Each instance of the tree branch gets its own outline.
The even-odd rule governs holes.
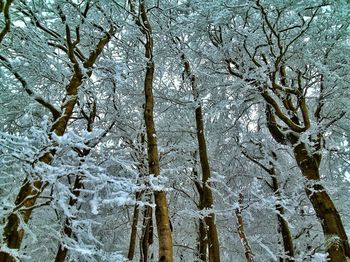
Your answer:
[[[53,105],[48,101],[45,99],[28,87],[28,85],[25,79],[14,69],[9,61],[4,57],[0,55],[0,60],[3,61],[3,62],[5,66],[15,77],[21,84],[23,88],[30,97],[49,110],[53,116],[54,120],[56,120],[61,114],[60,110]]]

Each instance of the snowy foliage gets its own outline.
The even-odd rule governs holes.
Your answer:
[[[305,192],[317,193],[320,186],[329,193],[336,205],[348,235],[350,231],[349,201],[350,197],[350,89],[349,4],[345,1],[245,1],[241,0],[227,1],[145,1],[152,30],[155,68],[154,87],[154,113],[161,171],[159,177],[149,173],[144,117],[144,78],[145,74],[144,39],[134,21],[128,1],[115,0],[79,1],[18,1],[10,5],[11,29],[0,44],[0,235],[4,235],[7,220],[12,213],[21,216],[26,207],[15,202],[24,183],[42,182],[29,222],[20,219],[19,228],[24,229],[25,236],[20,249],[10,249],[2,236],[0,249],[23,261],[53,261],[60,246],[68,250],[66,261],[127,261],[134,211],[139,210],[134,261],[139,261],[145,210],[150,207],[153,215],[155,208],[153,193],[162,191],[167,193],[170,223],[172,227],[175,261],[198,261],[198,241],[199,221],[212,213],[216,214],[222,261],[246,261],[236,223],[235,210],[240,207],[239,196],[243,194],[242,214],[244,229],[256,261],[278,261],[286,256],[279,222],[283,220],[291,232],[295,261],[326,262],[328,247],[339,244],[338,235],[323,236],[321,224]],[[195,111],[201,105],[211,176],[208,182],[213,193],[214,206],[201,210],[199,192],[202,175],[197,141]],[[309,157],[322,156],[319,166],[320,180],[309,180],[302,176],[294,152],[296,145],[304,145]],[[274,99],[276,105],[272,113],[302,120],[291,124],[282,117],[276,117],[274,123],[284,138],[294,137],[297,141],[279,143],[270,132],[264,93]],[[190,64],[198,90],[192,90],[192,78],[187,77],[184,70],[184,59]],[[67,116],[70,102],[74,105],[63,132],[58,132],[57,124]],[[308,125],[301,103],[306,102],[310,122],[308,127],[299,132],[288,128],[293,125],[297,129]],[[156,261],[158,244],[154,241],[150,248],[150,261]],[[69,94],[73,82],[82,74],[75,94]],[[97,53],[100,41],[108,38],[109,42]],[[298,106],[294,113],[286,107],[289,102]],[[277,70],[282,64],[289,81]],[[157,239],[156,223],[154,218],[152,236]],[[1,13],[0,31],[5,24],[5,16]],[[89,56],[92,60],[96,56],[93,66],[87,67]],[[276,91],[265,87],[278,84]]]

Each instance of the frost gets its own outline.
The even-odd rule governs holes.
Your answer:
[[[23,260],[30,260],[31,258],[30,256],[23,254],[23,252],[16,250],[18,249],[13,249],[9,248],[5,245],[1,245],[0,248],[1,251],[11,255],[15,260],[17,262],[19,262]]]
[[[90,202],[91,212],[95,215],[97,215],[98,214],[99,200],[98,196],[95,194],[93,198]]]
[[[339,247],[341,244],[341,240],[339,236],[334,234],[332,235],[325,235],[325,249],[328,250],[333,246]]]
[[[275,254],[269,247],[264,244],[263,244],[261,240],[257,240],[258,244],[268,253],[273,261],[278,261],[278,260]]]
[[[323,262],[327,261],[327,255],[325,254],[320,253],[316,253],[312,256],[311,261],[312,262]]]

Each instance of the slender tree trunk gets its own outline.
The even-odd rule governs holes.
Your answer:
[[[142,133],[138,137],[140,140],[136,146],[131,141],[130,144],[134,150],[132,154],[131,155],[134,161],[138,163],[137,167],[139,175],[142,178],[148,174],[147,166],[146,165],[145,144],[145,135],[146,134]],[[129,260],[133,260],[136,246],[137,233],[138,229],[137,227],[138,223],[140,208],[138,204],[136,203],[134,208],[132,224],[131,231],[129,246],[128,257]],[[136,201],[139,201],[141,198],[145,193],[146,192],[142,191],[140,192],[136,192]],[[141,249],[141,251],[141,256],[143,253]],[[142,241],[139,242],[142,243]],[[153,231],[152,234],[153,236]]]
[[[284,217],[285,212],[284,207],[278,203],[274,206],[277,212],[278,224],[278,232],[281,233],[282,237],[284,255],[279,258],[280,262],[287,262],[294,261],[294,252],[293,239],[289,227],[288,223]],[[272,180],[272,185],[269,184],[270,188],[272,189],[277,200],[280,202],[282,198],[281,193],[278,182],[277,175],[274,162],[270,161],[269,164],[270,167],[267,167],[263,164],[250,155],[243,151],[242,153],[250,160],[258,165],[270,175]],[[277,160],[277,156],[275,152],[271,151],[272,156],[275,162]],[[281,243],[279,240],[279,244]]]
[[[142,232],[140,240],[140,262],[148,262],[149,254],[149,247],[153,242],[153,218],[152,220],[153,212],[152,207],[148,206],[144,209],[143,219],[143,223]]]
[[[153,59],[153,38],[151,25],[148,19],[144,0],[139,1],[139,13],[135,14],[134,0],[129,2],[131,11],[134,15],[134,22],[138,25],[141,32],[145,37],[145,41],[144,45],[145,51],[145,57],[147,60],[147,64],[144,85],[145,102],[144,115],[145,124],[146,128],[147,142],[148,166],[150,175],[159,176],[160,174],[160,167],[156,133],[153,113],[154,107],[153,84],[155,65]],[[155,213],[157,228],[159,248],[159,262],[173,262],[173,250],[172,233],[169,219],[167,199],[164,191],[154,191],[154,198],[156,206],[155,209]]]
[[[128,255],[128,259],[132,261],[134,256],[136,243],[137,231],[137,227],[139,216],[139,208],[138,204],[135,204],[134,209],[132,222],[130,239],[129,246]],[[136,195],[136,200],[139,200],[142,193],[141,192],[137,192]]]
[[[202,261],[207,261],[207,254],[208,242],[206,226],[204,219],[199,218],[201,219],[198,219],[197,240],[197,254],[198,258]],[[197,169],[197,154],[195,151],[194,157],[195,161],[193,171],[193,176],[195,185],[199,195],[199,202],[198,207],[201,211],[204,207],[203,206],[203,189],[202,184],[199,180],[199,177]]]
[[[305,144],[299,143],[294,148],[295,157],[299,167],[303,175],[307,180],[305,188],[306,193],[321,223],[325,238],[325,248],[329,255],[330,262],[347,261],[350,257],[350,251],[349,242],[339,214],[332,200],[324,187],[320,184],[319,165],[321,160],[319,155],[311,155],[308,151]]]
[[[279,232],[281,232],[284,251],[284,255],[282,259],[279,261],[285,262],[289,262],[294,261],[294,249],[293,240],[289,227],[288,223],[285,219],[284,216],[285,212],[284,207],[280,204],[279,203],[275,205],[275,206],[277,213]],[[281,194],[278,183],[277,176],[274,170],[274,168],[271,175],[272,179],[272,187],[275,195],[278,200],[281,200]]]
[[[128,256],[128,260],[133,260],[134,255],[135,251],[136,242],[137,232],[137,227],[139,215],[139,208],[137,204],[136,204],[134,208],[132,224],[130,240],[129,245]]]
[[[247,262],[254,262],[253,254],[244,230],[244,226],[242,213],[243,205],[243,194],[244,193],[240,192],[238,201],[239,207],[235,209],[236,220],[237,222],[238,232],[244,251],[245,256],[247,260]]]
[[[205,135],[202,108],[199,98],[198,88],[196,81],[196,77],[192,74],[189,62],[186,60],[183,54],[182,57],[184,64],[184,69],[187,76],[191,83],[192,90],[195,102],[197,103],[195,111],[196,130],[200,162],[201,166],[202,176],[202,184],[200,192],[200,209],[211,209],[213,206],[213,199],[211,187],[209,180],[211,176],[210,168]],[[207,227],[207,241],[209,252],[209,261],[218,262],[220,261],[220,252],[218,236],[214,213],[210,213],[207,217],[205,217],[203,222]],[[204,242],[199,244],[199,245],[203,251]],[[206,254],[200,252],[199,256],[202,257]],[[200,231],[200,240],[204,241]]]
[[[83,187],[82,178],[81,176],[77,175],[73,186],[73,190],[72,194],[75,196],[71,196],[69,200],[69,206],[73,206],[77,203],[79,195],[80,195],[80,191]],[[68,249],[64,245],[60,244],[57,251],[55,259],[55,262],[64,262],[67,255]],[[63,230],[64,235],[70,238],[71,237],[73,232],[71,226],[71,218],[67,217],[66,217]]]

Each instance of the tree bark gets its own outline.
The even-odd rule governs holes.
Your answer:
[[[15,201],[16,206],[12,213],[8,216],[3,233],[3,239],[8,248],[19,249],[21,245],[24,235],[24,230],[20,226],[21,219],[24,223],[28,223],[38,197],[45,186],[44,182],[39,179],[34,179],[32,182],[30,178],[26,178],[21,187]],[[82,69],[79,64],[75,56],[74,51],[75,47],[78,42],[73,43],[70,37],[70,29],[67,25],[66,29],[67,33],[67,56],[72,64],[73,74],[68,85],[65,88],[66,92],[66,96],[62,104],[62,114],[58,117],[54,116],[54,120],[50,131],[55,133],[56,135],[61,136],[65,133],[68,123],[71,117],[78,98],[78,90],[82,83],[83,79]],[[90,53],[90,55],[83,64],[84,68],[90,70],[116,30],[112,24],[109,30],[99,41],[96,46],[94,51]],[[46,152],[38,160],[42,163],[50,165],[55,153],[52,149],[50,152]],[[0,261],[5,262],[11,262],[15,260],[9,254],[0,250]],[[87,75],[91,77],[92,71],[88,71]]]
[[[129,1],[131,14],[133,13],[135,22],[141,32],[145,37],[144,49],[147,62],[144,84],[145,103],[144,107],[144,117],[146,129],[147,141],[148,166],[150,175],[159,176],[160,174],[160,167],[156,133],[153,113],[154,107],[153,84],[155,65],[153,59],[153,41],[152,28],[148,18],[145,5],[145,1],[141,0],[139,3],[139,14],[135,13],[134,1]],[[173,250],[172,233],[169,219],[167,199],[164,191],[154,191],[154,198],[156,206],[155,209],[155,213],[157,228],[159,248],[159,262],[173,262]]]
[[[128,255],[128,259],[132,261],[134,256],[136,243],[137,231],[137,227],[139,216],[139,208],[138,204],[135,204],[134,209],[132,222],[130,239],[129,246]],[[139,200],[141,194],[142,193],[138,192],[136,194],[136,200]]]
[[[200,162],[202,174],[202,181],[201,190],[199,190],[200,196],[200,210],[211,209],[213,206],[213,199],[211,187],[209,180],[211,176],[210,168],[205,135],[202,108],[199,97],[198,89],[196,81],[196,77],[192,74],[189,62],[185,58],[184,54],[182,54],[182,59],[184,64],[184,68],[186,75],[190,81],[193,94],[194,100],[196,104],[195,112],[196,130]],[[199,240],[206,242],[199,243],[200,249],[199,257],[203,257],[207,255],[203,252],[203,247],[207,243],[209,251],[209,261],[218,262],[220,261],[220,250],[217,230],[214,213],[209,213],[200,224],[200,230],[204,230],[201,227],[201,223],[204,227],[207,226],[206,232],[207,240],[202,237],[202,232],[198,233],[200,234]]]
[[[313,207],[322,227],[325,239],[325,248],[328,253],[331,262],[346,261],[350,258],[350,251],[349,242],[339,214],[332,200],[328,194],[325,188],[321,185],[319,171],[320,155],[313,155],[308,152],[307,147],[304,143],[300,143],[294,146],[294,154],[298,165],[303,175],[307,180],[305,187],[306,193]]]
[[[148,262],[149,256],[149,247],[153,242],[153,221],[152,217],[153,215],[153,211],[151,207],[147,206],[146,206],[143,213],[143,224],[141,236],[140,241],[140,262]]]
[[[254,258],[252,252],[252,251],[245,233],[243,219],[242,213],[243,205],[243,194],[244,193],[240,192],[238,201],[239,207],[235,209],[236,220],[237,222],[238,232],[244,251],[245,256],[247,260],[247,262],[254,262]]]
[[[288,223],[285,219],[284,216],[285,212],[284,208],[281,204],[277,203],[275,206],[277,213],[279,232],[281,233],[282,237],[283,247],[284,251],[284,255],[281,259],[280,261],[287,262],[295,261],[294,260],[294,249],[293,240],[289,227]],[[281,194],[278,183],[277,176],[274,170],[275,169],[272,169],[273,173],[271,174],[272,180],[272,187],[275,195],[279,202],[280,199],[281,201]]]
[[[72,194],[75,196],[71,196],[69,200],[69,206],[73,206],[77,203],[79,195],[80,195],[80,191],[83,187],[82,178],[81,176],[77,175],[73,186],[73,190]],[[67,255],[68,249],[68,248],[61,244],[60,242],[58,249],[57,254],[56,252],[55,262],[64,262]],[[71,237],[73,232],[71,226],[71,218],[67,217],[66,217],[63,230],[64,236]]]

